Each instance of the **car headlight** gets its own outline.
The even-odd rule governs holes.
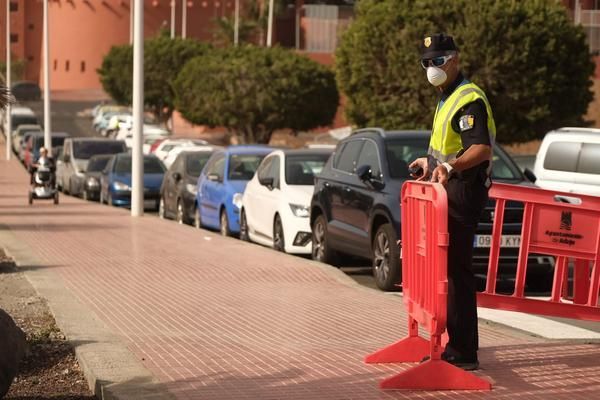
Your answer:
[[[113,185],[114,189],[118,191],[129,191],[131,190],[130,186],[121,182],[114,182]]]
[[[295,204],[290,203],[289,205],[292,211],[292,212],[296,217],[305,218],[309,217],[309,210],[307,206],[306,206]]]
[[[98,179],[94,178],[95,177],[91,177],[87,179],[86,184],[89,187],[97,187],[99,186],[99,182]]]
[[[241,209],[242,205],[242,201],[243,195],[242,193],[234,193],[232,201],[233,205],[239,209]]]
[[[194,194],[196,194],[197,190],[197,185],[193,184],[186,184],[186,189],[189,193]]]

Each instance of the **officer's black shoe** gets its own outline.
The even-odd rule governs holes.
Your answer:
[[[441,359],[453,365],[466,371],[471,371],[479,369],[479,363],[477,359],[466,359],[462,357],[450,354],[444,351],[441,355]],[[430,358],[430,356],[425,356],[421,361],[421,363],[428,361]]]

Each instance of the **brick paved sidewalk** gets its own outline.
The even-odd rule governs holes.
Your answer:
[[[126,211],[62,196],[60,206],[41,201],[27,206],[27,176],[16,161],[5,162],[2,151],[0,162],[0,224],[8,228],[12,237],[40,260],[40,265],[30,267],[31,273],[42,270],[53,280],[64,282],[67,289],[60,295],[75,302],[80,301],[93,317],[106,326],[174,397],[180,399],[316,399],[495,398],[587,399],[600,398],[600,344],[547,342],[495,325],[481,323],[481,375],[494,382],[493,392],[419,392],[379,391],[376,382],[409,366],[405,365],[366,365],[361,361],[365,355],[404,336],[406,332],[406,314],[400,297],[360,287],[335,269],[261,247],[152,217],[131,219]],[[68,334],[70,321],[63,321]]]

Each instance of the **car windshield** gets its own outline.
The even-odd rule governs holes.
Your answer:
[[[249,181],[253,176],[260,163],[265,156],[263,155],[239,154],[235,154],[230,156],[229,161],[229,165],[228,180],[242,180]]]
[[[165,170],[163,164],[155,157],[144,157],[144,174],[159,174],[164,173]],[[115,172],[123,174],[130,174],[132,169],[132,161],[131,157],[122,156],[118,158],[115,166]]]
[[[115,141],[73,141],[73,156],[77,159],[88,159],[95,155],[102,154],[116,154],[126,151],[123,142]]]
[[[111,157],[94,157],[90,159],[90,160],[87,167],[87,172],[99,172],[103,171],[107,164],[110,158]]]
[[[52,148],[56,147],[63,146],[65,138],[67,137],[60,137],[52,136],[51,141],[51,146]],[[33,148],[37,151],[38,150],[42,147],[44,146],[45,141],[43,136],[39,136],[34,138]]]
[[[395,139],[386,141],[386,149],[389,168],[389,172],[392,178],[401,179],[405,179],[409,178],[408,165],[413,161],[418,158],[427,156],[427,151],[429,144],[429,139]],[[492,168],[491,179],[518,181],[524,180],[521,175],[507,154],[498,145],[494,145],[494,151]]]
[[[199,152],[195,153],[191,153],[187,156],[186,163],[186,173],[193,177],[199,177],[200,174],[204,166],[212,154],[213,153],[207,152]]]
[[[329,157],[329,154],[304,154],[302,155],[291,155],[286,158],[285,175],[286,183],[289,185],[314,185],[314,176],[319,173],[320,173]]]
[[[27,124],[28,125],[37,125],[38,121],[36,117],[32,115],[13,115],[11,116],[12,120],[12,124],[13,128],[18,127],[18,126]]]

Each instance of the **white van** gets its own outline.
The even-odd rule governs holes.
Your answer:
[[[600,196],[600,129],[582,128],[563,128],[547,133],[543,140],[535,161],[534,172],[536,179],[535,184],[544,189],[554,190],[589,195]]]

